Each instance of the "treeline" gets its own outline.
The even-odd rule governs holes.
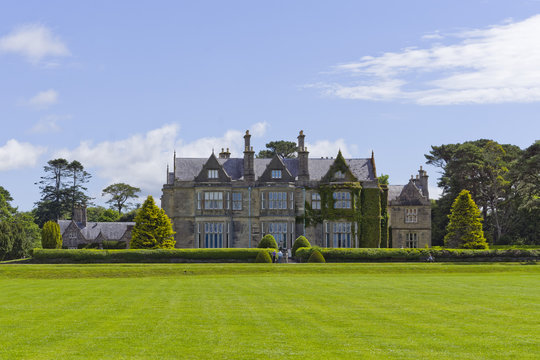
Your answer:
[[[429,154],[425,155],[427,163],[440,168],[442,173],[437,185],[444,190],[439,200],[432,201],[432,245],[443,246],[448,222],[448,215],[454,200],[462,190],[468,190],[481,211],[485,236],[491,244],[540,244],[540,140],[523,150],[514,145],[500,144],[491,140],[483,139],[461,143],[433,146]]]

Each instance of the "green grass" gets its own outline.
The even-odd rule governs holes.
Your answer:
[[[188,264],[56,265],[0,264],[0,359],[343,359],[534,359],[540,352],[540,265],[498,264]]]

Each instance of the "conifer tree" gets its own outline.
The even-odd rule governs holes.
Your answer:
[[[487,249],[488,245],[484,236],[480,211],[471,196],[469,190],[462,190],[453,203],[449,217],[449,222],[447,228],[447,233],[444,239],[445,246],[451,248],[483,249]]]
[[[45,249],[58,249],[62,247],[62,240],[60,228],[56,222],[52,221],[48,221],[43,225],[42,232],[42,247]]]
[[[130,247],[134,249],[170,249],[174,248],[176,242],[173,237],[174,233],[170,219],[161,208],[156,205],[152,196],[148,196],[143,204],[141,209],[135,218],[135,225],[132,231],[132,237]]]

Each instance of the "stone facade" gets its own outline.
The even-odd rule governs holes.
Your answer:
[[[85,245],[96,244],[99,248],[103,248],[103,241],[121,241],[126,243],[127,248],[131,240],[131,231],[136,223],[132,222],[86,222],[86,208],[77,208],[74,212],[72,220],[59,220],[58,223],[60,227],[63,243],[63,247],[71,249],[75,249]]]
[[[416,178],[412,177],[407,185],[402,186],[398,185],[389,185],[389,196],[390,238],[392,247],[397,248],[420,247],[431,246],[431,206],[429,198],[428,181],[427,173],[421,167]]]
[[[309,158],[302,131],[298,137],[298,158],[285,159],[276,155],[271,159],[257,159],[250,143],[250,135],[247,130],[244,139],[244,158],[231,158],[228,149],[217,156],[213,153],[207,158],[183,158],[174,156],[174,171],[167,171],[167,180],[164,186],[161,201],[162,207],[171,219],[175,233],[176,247],[184,248],[235,247],[255,247],[265,234],[273,234],[281,247],[289,248],[298,236],[305,235],[313,245],[333,247],[348,247],[387,246],[382,211],[386,211],[386,207],[381,207],[380,202],[387,198],[388,188],[378,184],[374,157],[359,159],[344,159],[340,152],[336,158]]]

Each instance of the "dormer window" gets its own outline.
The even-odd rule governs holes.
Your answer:
[[[282,170],[272,170],[271,175],[272,179],[281,179],[282,177]]]
[[[218,170],[216,169],[211,169],[209,170],[208,171],[208,179],[217,179],[218,177]]]
[[[341,171],[337,171],[334,173],[334,177],[337,179],[344,179],[345,177],[345,173]]]

